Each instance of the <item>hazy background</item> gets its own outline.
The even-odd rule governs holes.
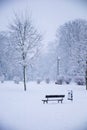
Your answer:
[[[55,39],[56,30],[59,26],[63,24],[69,20],[77,19],[78,18],[87,19],[87,11],[86,7],[87,1],[85,0],[17,0],[0,0],[0,31],[5,30],[6,30],[9,22],[11,22],[12,18],[13,18],[13,14],[14,12],[18,12],[19,14],[24,11],[29,12],[32,16],[33,21],[35,25],[44,35],[44,41],[43,41],[45,44]]]

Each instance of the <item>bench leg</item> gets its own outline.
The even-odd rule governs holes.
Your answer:
[[[48,103],[48,101],[45,102]]]
[[[45,104],[45,101],[43,101],[43,104]]]
[[[62,104],[62,100],[58,100],[58,104],[60,101]]]
[[[49,101],[45,100],[44,99],[43,104],[48,103],[48,102]]]

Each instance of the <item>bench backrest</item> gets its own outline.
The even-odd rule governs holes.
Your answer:
[[[64,95],[47,95],[44,97],[49,98],[64,98],[66,96]]]

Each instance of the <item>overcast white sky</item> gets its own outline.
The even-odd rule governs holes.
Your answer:
[[[76,0],[18,0],[11,0],[7,2],[6,1],[8,0],[0,0],[0,31],[6,28],[9,22],[11,22],[12,16],[13,18],[13,13],[14,11],[19,13],[19,12],[23,11],[22,12],[26,10],[32,13],[32,18],[34,23],[38,28],[44,35],[44,41],[45,43],[50,41],[54,40],[56,32],[56,29],[61,25],[69,20],[73,20],[79,18],[87,19],[87,10],[83,3],[80,2],[80,0],[77,0],[77,3]],[[1,2],[1,1],[4,1],[2,5]],[[83,1],[85,0],[81,0]]]

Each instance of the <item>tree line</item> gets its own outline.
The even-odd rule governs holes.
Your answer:
[[[4,76],[6,80],[11,80],[16,76],[18,76],[24,83],[24,89],[26,92],[26,81],[29,80],[34,80],[38,78],[44,79],[44,78],[48,77],[52,80],[56,79],[57,63],[57,59],[58,55],[60,58],[59,69],[60,75],[69,76],[84,76],[86,71],[87,49],[87,22],[86,20],[78,19],[71,21],[69,21],[63,25],[58,28],[56,32],[56,36],[55,41],[52,42],[48,44],[48,52],[46,53],[41,53],[42,45],[42,36],[40,32],[35,27],[33,24],[31,17],[27,15],[18,16],[16,13],[13,20],[9,25],[8,31],[0,32],[0,76],[4,75]]]

